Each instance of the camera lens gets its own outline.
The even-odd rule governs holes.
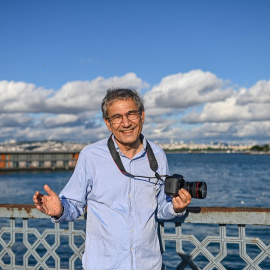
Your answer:
[[[198,189],[197,187],[198,191],[197,193],[199,196],[198,198],[204,199],[206,197],[207,193],[207,186],[205,182],[198,182]]]
[[[185,182],[183,188],[190,192],[192,198],[202,199],[206,199],[205,198],[207,194],[207,186],[205,182]]]

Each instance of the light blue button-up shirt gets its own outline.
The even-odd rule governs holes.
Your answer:
[[[131,178],[121,173],[112,158],[107,145],[107,139],[105,139],[87,146],[81,151],[74,173],[65,187],[59,195],[64,207],[64,214],[57,220],[53,220],[53,222],[73,221],[84,213],[85,206],[87,206],[86,243],[82,262],[84,270],[103,270],[108,269],[127,270],[131,269],[144,270],[152,270],[161,269],[162,261],[155,218],[164,219],[171,219],[178,215],[174,212],[171,200],[164,192],[164,183],[160,181],[155,185],[157,179],[150,179],[137,177]],[[146,150],[146,141],[144,137],[143,142],[143,150],[131,159],[121,153],[116,143],[115,145],[126,171],[134,175],[149,176],[153,177],[154,173],[150,168]],[[157,145],[150,143],[158,163],[158,174],[163,175],[169,174],[167,161],[164,151]]]

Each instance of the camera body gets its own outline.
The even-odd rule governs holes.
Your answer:
[[[201,199],[205,199],[205,198],[207,194],[207,186],[205,182],[187,182],[182,175],[178,174],[174,174],[171,176],[167,176],[165,180],[165,192],[168,196],[173,197],[178,195],[178,191],[182,188],[183,188],[189,192],[192,198]]]

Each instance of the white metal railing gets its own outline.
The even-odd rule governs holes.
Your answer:
[[[243,265],[242,269],[260,269],[264,262],[270,259],[270,246],[257,237],[246,235],[246,225],[262,225],[267,226],[269,236],[270,214],[270,208],[225,208],[189,207],[185,216],[174,220],[166,221],[158,221],[158,226],[162,252],[166,255],[168,249],[174,248],[174,258],[168,258],[171,263],[167,264],[167,268],[176,269],[241,269],[239,268],[226,268],[223,261],[229,256],[228,245],[234,244],[239,246],[238,251]],[[47,216],[36,209],[34,205],[0,205],[0,269],[28,269],[81,269],[81,260],[84,249],[85,231],[85,223],[84,216],[80,217],[78,221],[62,224],[52,224]],[[195,226],[198,236],[183,227],[188,225]],[[256,256],[252,256],[248,251],[248,246],[256,247],[257,251]],[[235,235],[229,235],[231,225],[238,227]],[[218,229],[214,233],[208,226],[215,225]],[[203,267],[197,262],[198,258],[205,263]],[[206,233],[206,237],[199,238]],[[205,226],[203,230],[199,226]],[[163,269],[167,269],[164,264]]]

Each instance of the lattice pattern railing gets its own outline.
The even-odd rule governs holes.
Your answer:
[[[270,225],[270,208],[206,208],[190,207],[185,216],[181,218],[170,221],[159,221],[159,233],[164,254],[166,254],[167,244],[169,242],[174,244],[179,263],[173,265],[170,269],[250,269],[268,269],[266,268],[261,268],[270,257],[270,245],[265,244],[262,240],[256,237],[250,237],[246,235],[246,225]],[[81,269],[81,260],[84,248],[85,232],[84,228],[85,224],[84,217],[80,217],[78,227],[75,223],[57,224],[53,225],[49,220],[47,216],[41,213],[31,205],[0,205],[0,269],[6,270],[15,269],[45,269]],[[225,268],[223,261],[228,255],[227,245],[234,244],[239,245],[239,255],[242,259],[244,267],[240,268]],[[218,224],[218,234],[213,233],[207,228],[207,236],[202,239],[184,230],[182,225],[193,226],[196,222],[199,227],[205,224]],[[227,233],[229,224],[237,224],[238,231],[237,235],[232,236]],[[247,245],[256,246],[258,250],[257,255],[252,257],[247,251]],[[203,256],[205,263],[202,268],[195,260]],[[215,252],[209,247],[214,244],[217,245]],[[187,243],[191,244],[192,248],[185,249]],[[40,226],[47,229],[40,230]],[[47,221],[49,226],[44,225]],[[175,223],[175,228],[171,227]],[[165,227],[169,225],[169,230]]]
[[[203,268],[204,270],[215,269],[222,270],[227,268],[222,264],[222,260],[228,255],[227,246],[229,244],[239,244],[239,254],[246,264],[245,268],[240,268],[245,270],[258,269],[263,269],[259,266],[268,256],[270,259],[270,245],[265,245],[260,239],[253,237],[246,237],[245,226],[240,224],[238,227],[239,235],[236,237],[231,237],[226,235],[226,225],[220,225],[219,230],[220,235],[214,236],[208,236],[201,241],[198,240],[194,235],[184,234],[182,232],[181,224],[176,222],[176,232],[173,234],[165,233],[164,230],[163,224],[160,224],[161,228],[161,232],[162,244],[165,248],[165,241],[175,241],[176,245],[176,251],[178,255],[182,258],[182,262],[177,266],[174,267],[177,269],[184,269],[188,266],[192,269],[202,269],[193,262],[197,256],[202,255],[209,261],[207,265]],[[253,259],[246,253],[246,248],[248,244],[252,245],[256,245],[260,249],[260,253]],[[212,243],[218,243],[220,247],[219,252],[215,257],[206,247]],[[195,247],[188,255],[182,248],[184,242],[188,242],[192,243]],[[270,264],[269,267],[270,270]]]
[[[266,245],[262,240],[256,237],[250,237],[246,235],[246,225],[270,225],[270,208],[194,208],[189,208],[189,211],[185,217],[175,220],[175,229],[174,233],[166,232],[165,227],[165,222],[159,221],[159,234],[161,239],[163,252],[166,252],[166,242],[174,242],[176,252],[182,260],[178,265],[174,265],[173,269],[193,269],[195,270],[202,269],[206,270],[215,269],[221,270],[225,269],[242,269],[249,270],[270,269],[270,244]],[[192,223],[219,224],[218,235],[208,235],[200,241],[198,238],[191,234],[186,234],[182,228],[183,223]],[[242,260],[243,267],[237,262],[232,262],[226,264],[227,268],[222,264],[224,259],[228,254],[227,246],[230,244],[238,245],[239,251],[239,256]],[[235,236],[227,235],[227,227],[232,226],[229,224],[237,224],[238,231]],[[199,255],[207,264],[201,268],[194,261]],[[193,248],[189,248],[189,253],[185,252],[183,247],[186,243],[190,243]],[[212,243],[218,245],[214,248],[216,255],[211,253],[209,247]],[[247,251],[247,245],[253,246],[249,250],[249,255]],[[270,232],[268,227],[268,240],[270,240]],[[213,232],[209,229],[208,234]],[[254,246],[257,249],[254,253]],[[234,264],[238,264],[237,268]],[[210,228],[206,227],[206,230]],[[231,228],[229,230],[231,234]]]
[[[0,218],[5,218],[0,220],[0,269],[6,270],[15,269],[64,269],[81,269],[81,260],[84,249],[85,233],[84,229],[85,225],[84,217],[80,217],[79,221],[62,224],[52,224],[48,217],[40,212],[32,205],[0,205]],[[80,229],[75,229],[75,225],[81,220]],[[47,225],[52,228],[43,229]],[[36,221],[31,226],[30,221]],[[10,218],[9,223],[6,218]]]
[[[82,244],[78,247],[75,243],[75,237],[80,235],[85,241],[85,235],[83,230],[74,230],[74,223],[68,223],[68,229],[61,229],[59,224],[55,224],[54,229],[46,229],[41,233],[35,228],[28,228],[28,219],[23,219],[23,227],[16,227],[15,218],[10,218],[10,227],[5,227],[1,229],[0,238],[0,244],[3,248],[0,254],[0,269],[61,269],[61,259],[57,252],[61,242],[60,238],[65,235],[69,240],[69,246],[73,252],[69,259],[69,269],[75,269],[75,263],[77,259],[81,260],[84,248],[84,244]],[[15,259],[18,252],[11,249],[11,247],[15,245],[16,239],[18,234],[22,234],[23,241],[26,251],[23,257],[22,265],[18,265]],[[46,238],[53,235],[54,242],[52,246]],[[39,254],[38,249],[43,249],[42,256]],[[47,263],[51,259],[55,263]],[[29,239],[34,238],[32,244]],[[8,241],[6,235],[10,235]],[[48,265],[51,264],[51,267]]]

